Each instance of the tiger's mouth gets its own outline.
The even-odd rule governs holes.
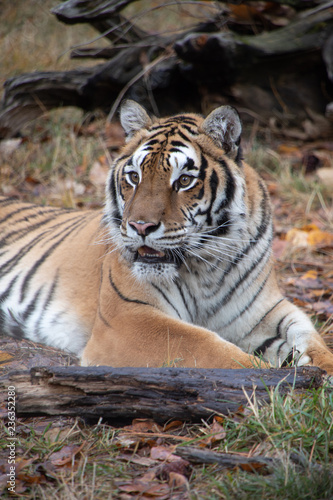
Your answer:
[[[171,264],[175,264],[179,261],[176,256],[173,252],[167,250],[165,251],[160,251],[152,248],[145,245],[137,249],[134,260],[137,262],[152,264],[160,263]]]

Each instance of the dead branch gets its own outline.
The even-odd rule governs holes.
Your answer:
[[[10,386],[15,386],[17,397],[17,416],[56,415],[77,416],[96,419],[100,417],[113,421],[136,418],[152,418],[156,421],[165,421],[172,419],[195,421],[210,417],[213,413],[224,414],[236,411],[241,405],[245,405],[254,398],[260,402],[269,400],[269,391],[277,389],[283,394],[292,388],[296,391],[320,387],[323,382],[323,372],[319,368],[277,369],[264,370],[260,369],[219,370],[175,368],[129,368],[93,367],[86,368],[72,366],[68,367],[37,367],[27,371],[14,372],[0,378],[0,387],[4,390]]]

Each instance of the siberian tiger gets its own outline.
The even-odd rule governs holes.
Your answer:
[[[127,136],[127,142],[120,155],[111,167],[106,187],[106,200],[104,211],[79,211],[26,204],[6,197],[0,198],[0,331],[20,338],[24,337],[70,351],[80,356],[82,365],[141,366],[154,367],[169,363],[187,367],[226,368],[252,367],[256,365],[256,353],[273,365],[280,365],[293,351],[301,365],[315,364],[333,374],[333,356],[305,314],[282,296],[276,283],[271,254],[272,228],[270,201],[264,183],[255,170],[242,161],[240,149],[241,122],[236,111],[228,106],[219,107],[205,119],[193,113],[160,119],[151,116],[137,103],[127,100],[121,108],[121,122]]]

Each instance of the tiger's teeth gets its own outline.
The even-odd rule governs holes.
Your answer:
[[[147,246],[143,246],[143,247],[138,248],[138,252],[141,257],[155,257],[162,258],[165,256],[165,252],[161,251],[158,251],[152,248]]]

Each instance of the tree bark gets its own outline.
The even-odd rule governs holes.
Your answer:
[[[175,454],[188,461],[194,464],[218,464],[220,468],[239,468],[247,471],[256,472],[263,472],[269,470],[271,471],[277,463],[281,463],[279,459],[262,456],[247,457],[239,455],[234,455],[230,453],[222,453],[206,449],[201,449],[189,446],[183,446],[177,448],[174,454]]]
[[[63,415],[95,419],[102,417],[109,421],[122,421],[135,418],[152,418],[156,421],[164,422],[170,419],[179,419],[189,421],[199,421],[215,413],[227,414],[255,399],[260,402],[269,400],[269,389],[278,389],[282,394],[288,392],[292,387],[295,391],[321,387],[323,380],[323,371],[318,368],[278,369],[264,370],[260,369],[218,370],[174,368],[163,368],[159,369],[94,367],[89,368],[77,367],[37,367],[28,371],[12,372],[0,380],[0,388],[4,391],[10,386],[15,386],[17,401],[16,411],[18,416]]]
[[[228,19],[224,14],[222,20],[214,19],[204,24],[199,24],[191,30],[168,36],[149,35],[119,14],[122,9],[136,0],[69,0],[52,10],[62,22],[69,23],[88,22],[105,34],[114,45],[108,49],[75,49],[72,56],[109,57],[109,61],[98,66],[65,72],[31,73],[7,80],[0,113],[0,138],[13,136],[28,122],[53,107],[74,105],[88,111],[100,108],[107,112],[125,96],[137,101],[155,113],[170,114],[181,111],[202,111],[200,100],[203,95],[218,95],[217,103],[228,102],[246,111],[249,116],[254,113],[268,123],[273,117],[282,132],[289,124],[299,126],[320,114],[325,123],[321,129],[317,126],[319,137],[329,137],[333,132],[333,127],[323,116],[327,105],[330,101],[332,70],[333,1],[324,3],[319,0],[311,3],[319,6],[300,12],[287,26],[271,31],[264,31],[256,35],[242,35],[227,28]],[[309,3],[301,0],[295,0],[300,10]],[[164,61],[158,60],[165,54]]]

